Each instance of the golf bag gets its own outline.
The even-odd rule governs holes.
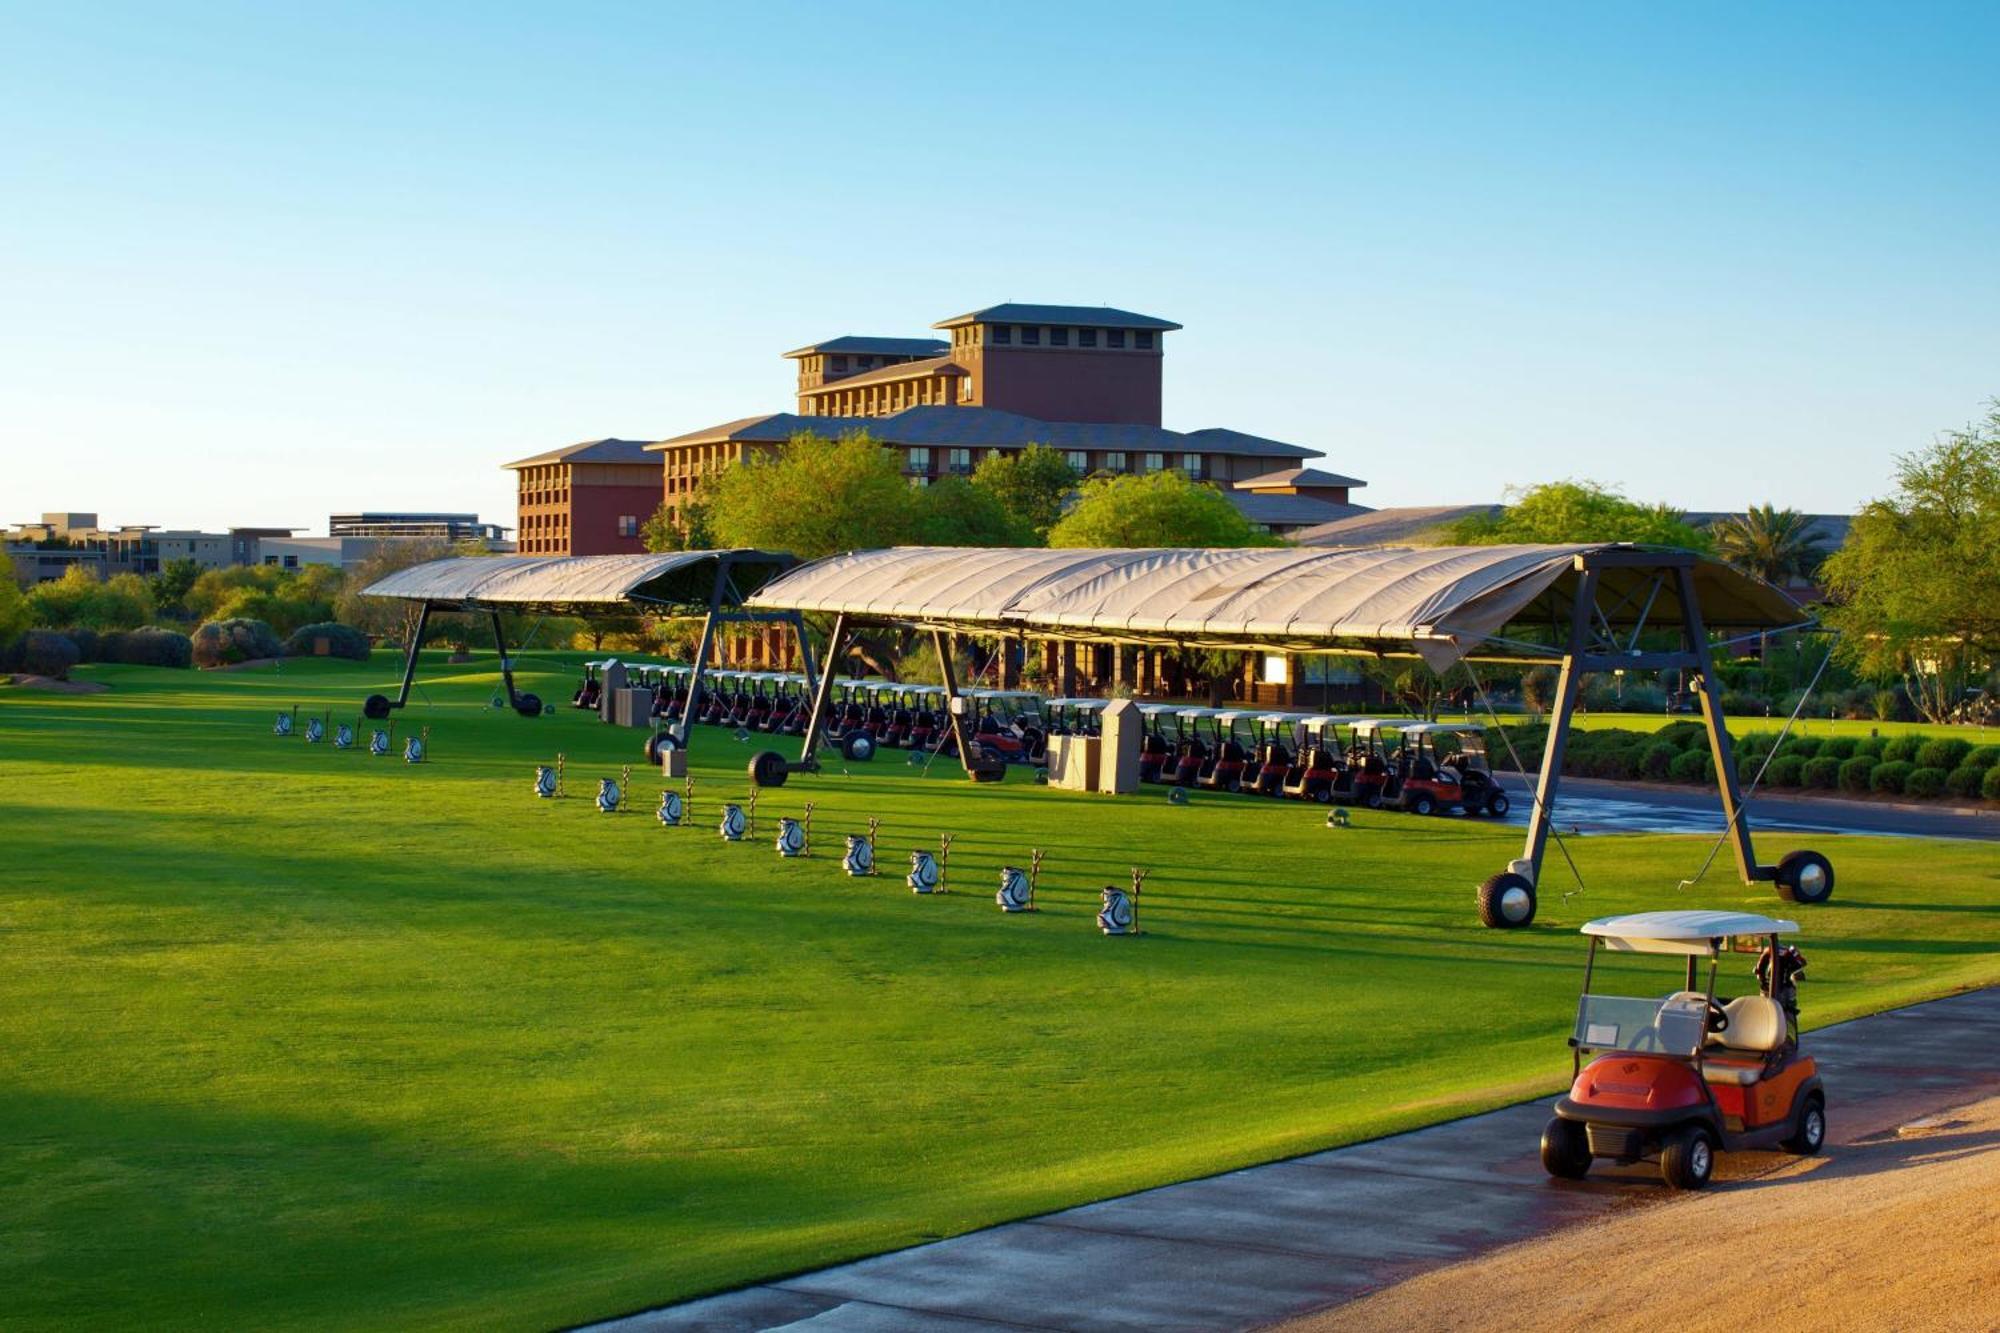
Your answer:
[[[659,821],[664,827],[675,827],[680,825],[683,817],[683,803],[681,795],[673,790],[662,790],[660,804],[656,813]]]
[[[293,734],[294,720],[291,713],[278,713],[274,723],[274,734],[280,737],[288,737]]]
[[[805,848],[805,835],[803,826],[798,820],[788,817],[781,817],[775,844],[777,852],[784,857],[797,857],[803,855]]]
[[[1115,886],[1107,886],[1101,891],[1102,907],[1097,916],[1097,922],[1102,932],[1108,935],[1124,935],[1136,933],[1136,910],[1132,899],[1126,890]]]
[[[1003,912],[1016,913],[1031,910],[1033,906],[1032,886],[1027,872],[1019,867],[1005,866],[1000,871],[1000,886],[996,896],[996,902]]]
[[[610,814],[617,811],[622,799],[622,793],[616,780],[609,778],[602,778],[595,800],[597,807],[602,813]]]
[[[939,868],[935,856],[927,850],[914,850],[910,856],[910,870],[905,880],[914,894],[931,894],[939,891],[940,883]]]
[[[354,731],[351,725],[343,723],[336,726],[333,742],[334,749],[343,750],[351,748],[354,742]]]
[[[537,765],[535,775],[535,795],[540,798],[554,798],[557,793],[557,777],[555,769],[551,766]]]
[[[718,829],[720,836],[727,841],[741,841],[746,828],[745,814],[741,806],[734,803],[726,803],[723,807]]]
[[[319,718],[308,718],[305,725],[304,740],[311,745],[321,742],[324,738],[325,733],[323,720]]]
[[[417,736],[406,736],[403,758],[407,764],[415,764],[425,762],[425,746],[423,740]]]
[[[865,877],[875,875],[874,852],[871,840],[865,835],[849,834],[846,838],[842,866],[845,872],[852,877]]]
[[[387,729],[372,729],[369,745],[369,752],[372,757],[386,757],[390,751],[390,736]]]

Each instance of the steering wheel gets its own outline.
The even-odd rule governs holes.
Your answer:
[[[1718,1034],[1726,1032],[1729,1026],[1729,1015],[1723,1006],[1711,998],[1707,1003],[1706,1024],[1708,1032]]]

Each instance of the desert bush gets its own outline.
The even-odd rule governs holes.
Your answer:
[[[1898,762],[1913,762],[1924,742],[1923,737],[1918,734],[1902,734],[1886,740],[1882,750],[1882,756],[1885,761]]]
[[[2000,745],[1978,746],[1970,751],[1963,761],[1963,765],[1983,769],[1988,769],[2000,764]]]
[[[1765,783],[1779,787],[1796,787],[1801,785],[1802,771],[1806,760],[1795,754],[1783,754],[1772,760],[1765,772]]]
[[[1713,765],[1711,757],[1707,751],[1683,751],[1671,761],[1669,773],[1672,780],[1680,782],[1704,782],[1713,780]]]
[[[1770,700],[1764,695],[1738,690],[1724,690],[1721,699],[1724,714],[1731,717],[1766,716],[1770,711]]]
[[[1950,771],[1946,778],[1945,789],[1952,797],[1975,798],[1980,794],[1982,782],[1989,770],[1965,764]]]
[[[103,636],[100,645],[101,660],[106,662],[179,669],[186,669],[192,665],[192,642],[188,635],[175,630],[148,625],[137,630],[116,632]]]
[[[284,648],[269,625],[259,620],[238,618],[206,622],[199,627],[192,638],[193,662],[204,668],[281,656]]]
[[[1945,790],[1948,774],[1946,770],[1937,767],[1921,766],[1913,769],[1905,776],[1903,790],[1906,795],[1919,798],[1934,798],[1941,795]]]
[[[1672,762],[1681,752],[1672,742],[1657,740],[1643,749],[1639,766],[1644,777],[1654,780],[1665,780],[1669,778]]]
[[[369,659],[371,649],[367,636],[357,629],[337,622],[320,622],[301,626],[284,641],[283,650],[286,656],[311,656],[316,654],[318,641],[324,638],[327,642],[329,656],[364,662]]]
[[[90,626],[74,625],[63,628],[60,632],[64,637],[68,638],[77,650],[79,665],[100,661],[102,635]]]
[[[1922,744],[1915,755],[1915,762],[1921,767],[1942,769],[1948,772],[1956,768],[1968,758],[1973,748],[1970,742],[1961,738],[1951,737],[1930,740]]]
[[[8,647],[4,663],[7,670],[45,676],[60,680],[66,679],[70,668],[78,664],[80,656],[76,646],[67,636],[52,630],[29,630],[15,639]]]
[[[1782,754],[1796,756],[1803,760],[1814,758],[1819,754],[1823,741],[1817,737],[1795,735],[1787,739]]]
[[[1901,794],[1904,790],[1906,779],[1916,768],[1911,761],[1886,759],[1876,766],[1870,777],[1870,787],[1872,791],[1885,794]]]
[[[1887,741],[1878,735],[1864,738],[1857,738],[1854,752],[1856,757],[1865,756],[1881,760]]]
[[[1817,757],[1843,761],[1853,757],[1857,751],[1857,739],[1850,737],[1832,737],[1824,740],[1817,751]]]
[[[1670,743],[1680,750],[1706,747],[1706,730],[1702,723],[1683,720],[1671,723],[1656,733],[1657,739]]]
[[[1832,790],[1837,787],[1842,759],[1823,754],[1805,762],[1801,774],[1802,785],[1808,788],[1820,790]]]
[[[1873,755],[1861,754],[1842,762],[1839,771],[1839,785],[1841,790],[1858,793],[1871,790],[1873,770],[1882,762]]]
[[[1986,769],[1981,785],[1981,793],[1984,798],[1991,800],[2000,800],[2000,765],[1995,765]]]

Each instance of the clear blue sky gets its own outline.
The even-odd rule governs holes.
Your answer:
[[[2000,5],[1273,5],[55,4],[14,1],[0,19],[0,522],[76,507],[118,522],[321,525],[339,508],[462,508],[513,521],[505,460],[607,433],[652,438],[791,405],[787,347],[839,333],[922,334],[932,319],[1002,300],[1119,304],[1186,324],[1168,343],[1166,425],[1228,425],[1317,447],[1377,505],[1486,500],[1510,484],[1582,475],[1695,509],[1765,501],[1838,511],[1887,489],[1891,457],[1975,416],[2000,375]]]

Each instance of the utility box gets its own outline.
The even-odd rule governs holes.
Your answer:
[[[1098,789],[1101,742],[1097,736],[1064,735],[1049,738],[1047,752],[1047,768],[1049,785],[1060,789],[1074,791],[1094,791]]]
[[[612,716],[610,720],[616,725],[628,727],[646,727],[651,725],[652,720],[650,716],[654,695],[652,690],[644,687],[626,687],[614,691],[607,689],[605,697],[612,700]]]
[[[613,660],[607,662],[601,670],[600,679],[599,710],[601,722],[611,723],[616,721],[616,697],[627,687],[628,672],[622,664]]]
[[[1128,699],[1117,699],[1110,702],[1102,712],[1097,790],[1110,794],[1132,794],[1139,789],[1139,765],[1144,726],[1143,717],[1135,701]]]

